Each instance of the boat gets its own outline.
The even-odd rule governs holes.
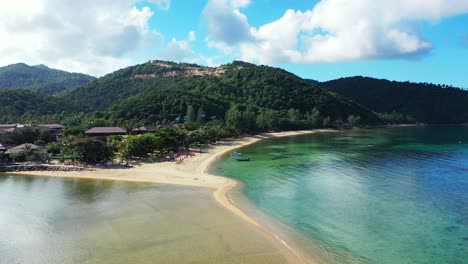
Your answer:
[[[233,156],[237,157],[242,156],[242,153],[236,152],[232,153],[231,152],[230,156]]]
[[[246,157],[242,157],[244,158],[236,158],[237,161],[250,161],[250,158]]]

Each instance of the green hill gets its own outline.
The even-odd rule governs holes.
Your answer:
[[[85,85],[62,94],[63,98],[72,101],[83,111],[107,111],[110,119],[121,120],[143,120],[148,122],[171,121],[178,117],[184,117],[190,105],[197,111],[201,109],[206,116],[224,118],[227,110],[233,105],[237,105],[242,112],[248,109],[253,115],[257,116],[263,111],[271,110],[276,112],[276,117],[296,115],[297,119],[306,120],[311,114],[313,109],[318,110],[322,119],[329,117],[334,121],[341,121],[345,122],[350,115],[360,116],[363,122],[370,123],[378,122],[379,118],[373,113],[344,98],[330,93],[292,74],[281,69],[264,66],[258,66],[242,62],[236,62],[215,68],[204,67],[191,64],[180,64],[162,61],[153,61],[114,72]]]
[[[432,124],[445,124],[468,123],[468,91],[451,87],[426,83],[399,82],[358,76],[356,77],[343,78],[322,83],[319,85],[325,88],[348,98],[374,111],[381,113],[397,113],[412,117],[415,121]]]
[[[43,94],[52,95],[58,93],[67,89],[79,86],[89,82],[95,79],[94,77],[88,75],[77,73],[71,73],[55,69],[51,69],[44,65],[30,66],[23,63],[0,67],[0,88],[16,88],[32,90]]]
[[[38,123],[39,121],[46,120],[53,115],[64,113],[72,113],[74,109],[69,102],[50,96],[43,95],[32,91],[21,89],[0,89],[0,123],[17,123],[21,122],[28,123]]]

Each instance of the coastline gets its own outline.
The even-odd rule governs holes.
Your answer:
[[[328,129],[319,129],[315,130],[293,131],[286,132],[269,133],[232,140],[223,141],[210,146],[202,153],[188,159],[181,164],[169,163],[144,164],[130,168],[108,168],[79,171],[48,171],[18,172],[8,173],[14,175],[21,175],[55,177],[107,180],[178,185],[200,187],[213,189],[213,197],[221,206],[230,211],[243,220],[261,230],[283,251],[287,258],[295,263],[314,263],[310,258],[284,241],[276,234],[241,210],[229,197],[229,192],[238,185],[237,181],[226,177],[209,174],[208,170],[212,163],[222,156],[239,148],[250,145],[263,139],[336,131]]]

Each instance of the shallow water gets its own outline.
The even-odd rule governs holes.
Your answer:
[[[36,264],[63,263],[67,264],[86,263],[285,263],[286,259],[266,235],[227,211],[214,201],[211,189],[122,182],[0,175],[0,263],[32,263]]]
[[[254,205],[297,230],[313,244],[321,245],[338,258],[331,262],[345,263],[356,261],[389,264],[412,263],[416,264],[431,263],[462,264],[468,257],[468,127],[428,127],[424,128],[402,128],[317,134],[268,140],[263,141],[239,150],[251,158],[251,162],[239,162],[227,156],[213,168],[216,173],[232,177],[244,183],[243,192]]]

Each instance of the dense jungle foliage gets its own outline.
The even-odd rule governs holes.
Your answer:
[[[388,81],[389,80],[361,77],[357,77],[343,78],[323,83],[319,85],[348,98],[374,111],[390,116],[403,118],[402,122],[409,121],[414,121],[431,124],[447,124],[468,123],[468,91],[444,85],[436,85],[428,83],[419,83]]]

